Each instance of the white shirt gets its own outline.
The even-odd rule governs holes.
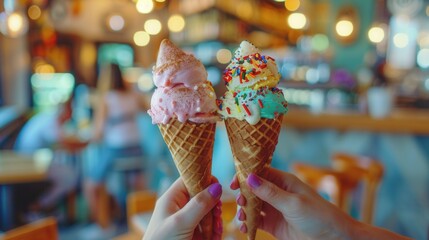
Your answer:
[[[137,121],[137,116],[140,111],[139,100],[139,95],[135,92],[128,92],[111,91],[104,97],[107,105],[107,110],[106,123],[104,129],[104,140],[107,145],[113,147],[122,147],[138,145],[140,144],[140,136]]]

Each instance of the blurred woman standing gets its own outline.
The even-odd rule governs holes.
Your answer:
[[[135,91],[125,82],[119,65],[111,63],[107,66],[109,70],[110,89],[101,95],[94,110],[94,122],[93,141],[102,141],[103,147],[101,158],[96,160],[97,162],[96,166],[88,170],[88,176],[84,183],[84,190],[88,201],[92,216],[102,228],[106,228],[110,226],[110,216],[106,215],[111,208],[108,205],[104,207],[106,193],[105,186],[106,178],[113,168],[117,161],[134,158],[142,160],[142,152],[139,131],[137,121],[137,115],[142,111],[148,108],[147,104],[142,95]],[[145,188],[145,182],[142,173],[140,171],[131,177],[132,189],[141,190]],[[126,201],[122,196],[122,199],[116,199],[120,206],[124,207]]]

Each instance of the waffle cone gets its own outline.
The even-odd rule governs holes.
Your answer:
[[[159,124],[158,126],[174,160],[176,166],[191,197],[193,197],[211,184],[211,176],[212,156],[216,123],[204,123],[200,124],[187,121],[188,122],[182,123],[176,119],[172,119],[166,124]],[[210,211],[203,219],[200,224],[199,229],[202,233],[203,239],[212,239],[213,227],[213,215]]]
[[[243,208],[246,215],[247,237],[251,240],[255,239],[256,233],[261,217],[262,201],[253,194],[246,183],[247,176],[251,173],[264,177],[265,169],[270,166],[273,154],[278,141],[283,115],[280,115],[274,119],[262,119],[255,125],[250,125],[247,121],[230,118],[225,120],[226,129],[232,150],[237,176],[239,181],[241,194],[246,198],[246,204]]]

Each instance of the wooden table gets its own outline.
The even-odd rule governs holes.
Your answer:
[[[309,130],[314,129],[334,129],[342,131],[349,130],[357,130],[388,133],[400,133],[424,135],[429,135],[429,110],[405,109],[396,109],[388,116],[384,118],[378,119],[373,118],[367,114],[365,114],[353,111],[344,111],[338,112],[329,111],[318,114],[314,114],[305,109],[295,108],[291,107],[283,120],[284,127],[293,127],[299,129]]]
[[[52,154],[49,154],[48,150],[42,150],[31,156],[20,154],[10,150],[1,150],[0,153],[0,208],[1,221],[3,230],[7,230],[12,227],[13,209],[12,192],[11,188],[13,184],[38,182],[47,180],[49,167],[52,160]]]

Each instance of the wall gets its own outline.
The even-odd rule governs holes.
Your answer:
[[[343,68],[355,72],[361,67],[366,53],[370,48],[370,44],[367,37],[367,33],[374,19],[375,1],[359,0],[332,0],[329,1],[331,5],[330,9],[331,13],[329,15],[330,17],[328,27],[326,30],[330,39],[331,47],[332,45],[334,51],[333,66],[335,68]],[[339,9],[346,5],[351,5],[356,7],[358,11],[360,20],[359,34],[356,41],[349,45],[344,45],[338,42],[335,37],[335,27],[336,19]]]
[[[132,1],[114,0],[92,0],[90,1],[82,1],[81,11],[73,15],[71,3],[67,2],[68,13],[61,17],[55,18],[53,24],[56,30],[60,32],[76,35],[87,41],[98,42],[117,42],[128,43],[135,47],[136,64],[148,67],[155,61],[159,43],[165,36],[168,36],[167,23],[167,10],[155,10],[148,14],[141,14],[136,10],[135,5]],[[144,25],[145,21],[154,18],[160,20],[162,24],[162,29],[161,33],[155,36],[151,36],[151,39],[148,45],[144,47],[135,46],[133,42],[133,36],[135,32],[144,30]],[[125,18],[125,26],[123,31],[119,32],[115,32],[109,31],[106,27],[106,18],[113,14],[118,14]]]
[[[27,44],[26,37],[10,38],[0,35],[0,47],[2,53],[0,57],[1,70],[2,88],[5,105],[12,105],[21,108],[28,108],[30,101],[30,90],[29,77],[30,65],[29,56],[27,50]]]

